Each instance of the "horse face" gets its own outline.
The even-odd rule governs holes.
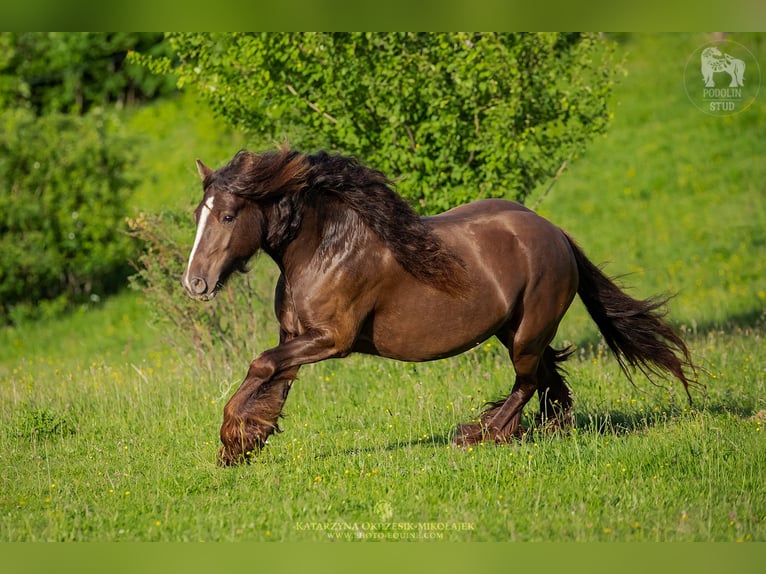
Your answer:
[[[196,232],[194,243],[181,281],[189,296],[199,300],[208,301],[214,297],[230,275],[236,270],[245,271],[245,264],[259,248],[262,224],[253,203],[242,197],[216,188],[215,184],[210,184],[204,190],[203,199],[195,210]],[[204,181],[212,172],[198,161],[199,172]]]

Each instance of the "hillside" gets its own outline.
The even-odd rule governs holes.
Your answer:
[[[151,302],[142,292],[126,291],[64,317],[0,331],[0,541],[294,541],[426,539],[452,541],[766,541],[766,501],[762,495],[766,458],[765,346],[766,262],[766,101],[763,95],[750,110],[724,119],[703,114],[686,96],[682,75],[690,54],[710,39],[701,35],[620,36],[627,74],[614,97],[614,121],[608,133],[577,158],[546,196],[541,188],[531,198],[541,213],[571,232],[594,261],[602,262],[641,298],[660,292],[678,292],[670,305],[670,320],[681,330],[700,369],[691,408],[677,382],[626,380],[578,303],[565,320],[558,338],[580,347],[565,366],[574,397],[574,426],[561,433],[535,428],[536,397],[523,412],[524,438],[501,446],[485,443],[459,450],[451,445],[456,424],[475,419],[484,404],[508,393],[514,377],[505,349],[492,339],[455,358],[408,365],[359,355],[303,367],[290,395],[282,428],[253,464],[225,470],[215,466],[222,406],[242,379],[252,354],[276,338],[268,285],[275,269],[266,257],[254,261],[248,281],[259,288],[252,307],[258,321],[240,327],[237,343],[199,351],[191,346],[192,335],[151,323]],[[131,111],[130,124],[147,137],[138,159],[146,176],[134,199],[134,212],[187,209],[189,220],[200,187],[192,162],[197,155],[216,166],[243,145],[269,146],[228,132],[191,100],[181,99]],[[736,36],[766,62],[765,36]],[[225,307],[228,289],[213,304]],[[176,277],[178,299],[187,300]]]
[[[671,306],[671,319],[700,330],[727,323],[753,323],[766,304],[766,143],[766,103],[763,97],[748,111],[729,118],[707,116],[692,105],[683,88],[683,69],[691,53],[710,38],[704,35],[635,35],[620,39],[627,73],[614,94],[614,120],[606,135],[593,142],[585,154],[576,159],[547,195],[540,189],[530,199],[539,212],[572,233],[595,262],[607,262],[610,275],[627,275],[622,281],[641,297],[660,292],[678,293]],[[222,163],[239,147],[271,145],[250,142],[231,132],[189,96],[131,111],[130,128],[145,138],[138,157],[145,177],[135,194],[132,212],[192,208],[199,190],[192,159],[203,156],[212,166]],[[140,362],[142,354],[158,345],[159,335],[147,326],[140,293],[127,292],[110,301],[55,321],[0,333],[2,370],[23,358],[61,354],[64,359],[86,362],[94,355]],[[562,339],[577,341],[591,340],[596,333],[581,308],[569,314],[559,334]],[[766,56],[764,35],[734,36],[760,57]],[[64,334],[73,332],[82,334],[72,339]]]

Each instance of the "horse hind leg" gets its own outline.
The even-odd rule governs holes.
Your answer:
[[[499,443],[507,442],[514,438],[521,438],[523,431],[521,424],[521,419],[523,408],[534,394],[537,387],[537,367],[540,359],[539,355],[530,354],[514,358],[514,365],[517,375],[515,383],[511,392],[507,397],[498,401],[489,403],[477,421],[465,424],[459,426],[455,440],[455,444],[460,447],[464,447],[484,441],[493,441]]]
[[[549,346],[544,351],[542,360],[538,368],[538,377],[539,381],[538,392],[540,407],[539,422],[552,430],[570,427],[573,423],[572,404],[572,397],[563,375],[563,371],[559,365],[571,355],[573,351],[570,347],[560,351],[558,351]]]
[[[571,397],[556,364],[566,357],[566,353],[557,352],[549,346],[555,335],[560,321],[573,299],[577,289],[575,264],[568,247],[557,255],[546,269],[548,270],[524,296],[507,322],[496,334],[498,338],[508,349],[517,378],[510,393],[504,400],[491,403],[476,422],[459,427],[456,442],[460,446],[484,440],[505,442],[523,435],[521,423],[523,409],[537,390],[543,389],[543,402],[548,413],[549,406],[562,405],[562,413],[571,412]],[[534,309],[532,313],[524,313],[524,309]]]
[[[502,443],[515,438],[521,438],[524,432],[521,422],[523,408],[537,390],[540,405],[539,422],[552,430],[570,427],[573,422],[571,393],[564,379],[562,369],[557,365],[566,360],[572,353],[571,349],[558,351],[547,345],[541,355],[529,354],[516,357],[514,361],[517,377],[511,393],[503,399],[488,403],[485,410],[477,421],[459,426],[455,441],[458,446],[466,446],[486,440]]]
[[[498,334],[498,338],[508,349],[516,374],[516,379],[511,392],[505,399],[488,404],[478,421],[460,426],[455,441],[458,447],[486,440],[505,442],[522,436],[524,432],[521,423],[523,409],[537,390],[545,414],[560,411],[559,419],[564,423],[571,414],[571,396],[557,365],[570,354],[566,351],[558,352],[549,346],[556,332],[561,316],[550,312],[522,318],[517,325],[510,323]],[[544,302],[534,301],[529,306],[545,309]],[[568,305],[558,305],[557,309],[566,309]]]

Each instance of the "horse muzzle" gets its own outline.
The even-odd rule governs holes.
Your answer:
[[[202,301],[208,301],[214,298],[218,290],[218,286],[217,282],[210,290],[207,280],[201,276],[196,276],[189,278],[185,276],[182,283],[190,297]]]

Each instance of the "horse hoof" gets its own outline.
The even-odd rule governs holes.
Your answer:
[[[456,432],[453,442],[455,446],[464,450],[473,445],[477,444],[486,440],[486,428],[481,423],[475,422],[477,423],[468,423],[459,425]]]
[[[218,452],[217,457],[217,464],[222,467],[235,466],[242,464],[247,464],[251,463],[256,454],[254,451],[242,452],[232,452],[225,447],[221,447]]]
[[[525,432],[521,425],[517,426],[515,430],[508,432],[498,431],[478,422],[459,425],[453,442],[455,446],[464,450],[474,445],[484,442],[493,442],[500,445],[509,443],[523,439]]]

